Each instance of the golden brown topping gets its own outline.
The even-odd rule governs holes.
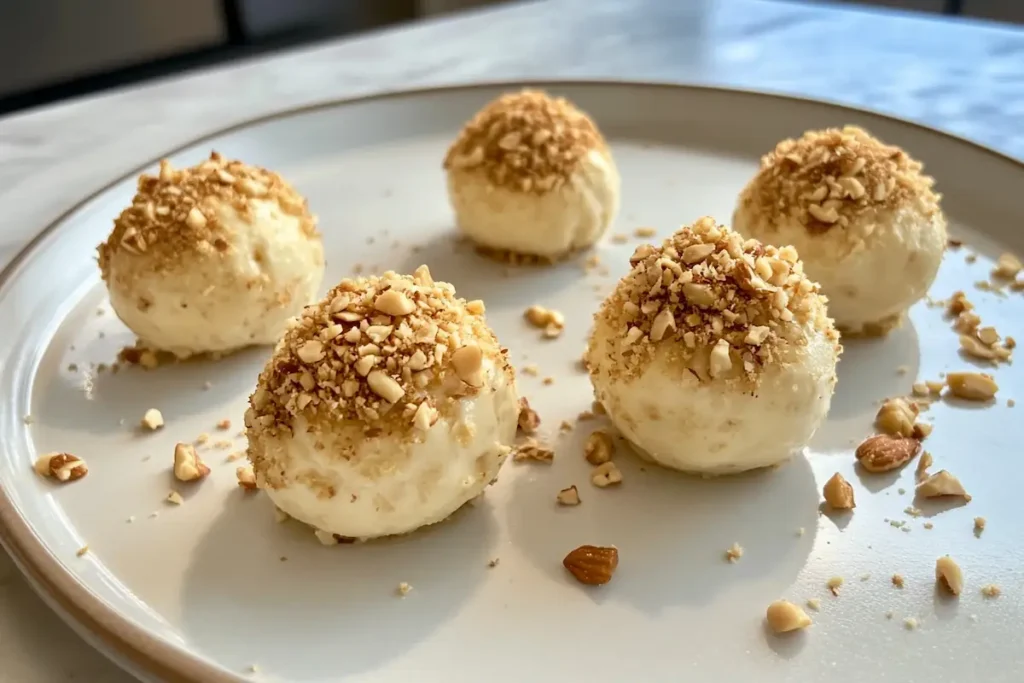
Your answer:
[[[190,482],[204,478],[210,473],[210,469],[200,458],[194,447],[190,444],[184,443],[177,443],[174,450],[173,471],[175,478],[183,482]]]
[[[945,470],[940,470],[926,478],[918,484],[916,490],[917,494],[923,497],[932,497],[955,496],[964,498],[968,503],[972,498],[966,491],[958,478]]]
[[[605,350],[613,356],[614,363],[587,362],[589,367],[610,367],[617,378],[629,379],[639,375],[660,347],[677,361],[702,381],[743,377],[755,383],[762,368],[790,350],[807,344],[808,327],[825,332],[839,351],[838,336],[825,310],[825,299],[818,293],[819,286],[805,277],[802,264],[793,248],[764,246],[755,240],[744,240],[736,233],[706,216],[677,232],[659,247],[640,245],[631,258],[632,271],[620,281],[597,315],[598,324],[607,324],[615,334]],[[596,352],[593,337],[588,353]]]
[[[922,164],[912,159],[898,147],[886,145],[859,127],[848,126],[843,128],[808,132],[798,139],[785,139],[762,159],[759,173],[743,192],[741,203],[766,216],[788,216],[797,220],[813,232],[824,232],[834,227],[847,228],[862,214],[881,208],[895,207],[909,198],[920,198],[934,211],[938,210],[938,196],[932,192],[933,179],[921,173]]]
[[[802,629],[810,626],[812,622],[809,616],[799,606],[784,600],[778,600],[769,605],[766,612],[766,619],[770,628],[776,633],[784,633]]]
[[[920,440],[909,437],[904,437],[881,434],[869,438],[860,444],[856,450],[855,455],[862,467],[869,472],[876,473],[885,472],[902,466],[918,454],[921,448]]]
[[[434,282],[424,265],[411,277],[388,272],[382,276],[355,280],[345,279],[317,304],[308,307],[285,335],[273,357],[261,374],[246,422],[249,430],[290,431],[296,417],[303,416],[314,433],[320,433],[322,425],[350,421],[368,434],[378,434],[382,429],[404,434],[424,431],[455,406],[459,398],[475,395],[483,387],[489,366],[512,375],[505,354],[481,315],[471,313],[449,283]]]
[[[136,255],[148,253],[156,257],[147,260],[147,268],[162,270],[171,268],[196,255],[216,254],[231,249],[230,235],[219,223],[218,206],[229,205],[244,218],[251,217],[251,200],[256,199],[275,200],[283,212],[298,217],[305,235],[316,237],[315,220],[309,212],[304,199],[278,175],[265,169],[225,159],[214,151],[208,160],[194,167],[177,170],[166,160],[161,161],[158,176],[141,175],[132,204],[114,221],[114,228],[107,241],[98,247],[98,261],[104,279],[108,278],[111,257],[120,252]]]
[[[525,90],[518,93],[506,94],[488,104],[466,124],[448,151],[444,161],[445,170],[482,170],[493,184],[515,191],[543,194],[561,186],[575,172],[586,155],[593,150],[607,152],[606,143],[590,118],[563,98],[552,98],[543,92]]]
[[[571,551],[563,560],[563,566],[581,583],[588,585],[600,585],[608,583],[611,579],[618,565],[618,548],[583,545]]]
[[[962,592],[963,586],[963,577],[962,572],[959,566],[952,558],[947,555],[940,558],[936,561],[936,581],[954,595],[958,595]]]
[[[62,483],[66,483],[80,479],[88,474],[88,468],[85,461],[69,453],[48,453],[38,458],[34,464],[34,469],[40,476],[53,478]]]
[[[827,481],[823,488],[823,496],[827,504],[834,509],[851,509],[855,507],[854,493],[851,484],[837,472]]]

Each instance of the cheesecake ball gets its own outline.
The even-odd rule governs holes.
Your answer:
[[[769,244],[794,246],[804,262],[809,277],[819,283],[828,299],[829,312],[843,334],[880,335],[899,325],[906,310],[925,295],[935,278],[947,243],[946,220],[939,206],[940,195],[932,191],[933,179],[922,173],[922,165],[897,147],[886,145],[858,127],[807,132],[799,140],[784,140],[762,160],[760,169],[741,194],[733,218],[733,227],[742,234]]]
[[[451,146],[444,161],[449,195],[459,229],[485,251],[503,255],[526,255],[544,261],[555,260],[596,243],[608,229],[619,208],[620,178],[607,144],[591,119],[563,98],[552,98],[542,92],[528,90],[500,97],[483,108],[464,128]]]
[[[324,254],[316,223],[303,198],[277,174],[214,154],[206,161],[192,168],[174,169],[166,160],[161,162],[158,176],[141,175],[132,204],[120,214],[107,241],[98,247],[98,262],[115,313],[138,337],[142,346],[186,357],[199,353],[231,351],[248,345],[277,343],[288,321],[315,299],[324,271]]]
[[[808,442],[828,412],[836,380],[836,364],[842,348],[817,284],[808,279],[793,247],[778,249],[747,239],[706,217],[681,229],[659,247],[640,245],[630,260],[631,268],[597,312],[585,359],[596,396],[619,431],[644,456],[668,468],[710,475],[734,473],[784,462]]]
[[[411,277],[389,272],[380,277],[343,281],[320,302],[308,308],[286,334],[260,376],[245,417],[249,452],[257,483],[281,510],[321,531],[361,539],[405,533],[444,520],[494,480],[514,441],[520,409],[513,369],[484,317],[483,302],[458,299],[451,284],[433,281],[425,265]]]

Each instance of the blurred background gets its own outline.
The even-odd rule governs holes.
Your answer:
[[[268,51],[371,30],[503,2],[508,0],[0,0],[0,114],[91,92]],[[867,9],[882,7],[959,16],[966,20],[989,20],[1024,23],[1024,0],[840,0],[839,4]],[[693,0],[663,0],[667,2],[687,2]]]

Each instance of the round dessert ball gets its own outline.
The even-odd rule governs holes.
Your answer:
[[[940,195],[932,191],[933,179],[922,173],[922,165],[897,147],[886,145],[858,127],[807,132],[798,140],[785,140],[761,160],[761,168],[742,192],[733,217],[733,229],[768,244],[793,245],[806,265],[808,276],[819,283],[828,299],[829,312],[843,334],[882,335],[899,325],[906,310],[925,295],[936,276],[947,243],[946,220],[939,206]]]
[[[281,510],[321,531],[361,539],[404,533],[444,520],[494,480],[516,436],[519,404],[513,369],[484,317],[483,302],[458,299],[451,284],[433,281],[425,265],[411,277],[388,272],[379,277],[343,281],[320,302],[308,308],[286,334],[260,376],[246,415],[248,450],[258,484]]]
[[[143,346],[184,357],[207,352],[226,352],[250,345],[277,343],[288,321],[314,300],[324,272],[323,248],[315,220],[302,197],[277,174],[214,154],[206,161],[192,168],[175,169],[165,160],[161,162],[158,176],[141,175],[132,204],[116,218],[111,236],[98,249],[98,261],[115,313],[138,337]]]
[[[485,107],[466,124],[450,148],[444,161],[449,195],[459,229],[485,251],[555,260],[596,243],[609,227],[619,208],[620,178],[606,142],[591,119],[563,98],[552,98],[542,92],[528,90],[502,96]]]
[[[828,413],[836,378],[836,364],[842,348],[817,284],[808,279],[793,247],[778,249],[747,239],[706,217],[681,229],[659,247],[640,245],[630,260],[631,268],[597,312],[585,359],[596,396],[619,431],[645,456],[666,467],[701,474],[727,474],[774,465],[787,459],[807,443]]]

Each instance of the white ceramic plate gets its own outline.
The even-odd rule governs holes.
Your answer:
[[[4,275],[0,295],[0,401],[0,514],[4,544],[50,602],[109,654],[148,679],[175,681],[602,681],[909,681],[1020,680],[1020,625],[1024,616],[1021,412],[1005,405],[1024,384],[1019,365],[996,368],[1000,400],[983,408],[940,401],[926,416],[936,427],[927,444],[938,465],[958,475],[975,498],[966,506],[918,502],[926,516],[912,519],[913,467],[889,476],[862,475],[855,470],[852,447],[870,432],[877,401],[948,370],[971,368],[940,308],[914,307],[910,323],[885,339],[847,343],[831,414],[806,455],[777,470],[714,480],[691,479],[619,455],[626,482],[616,491],[592,488],[580,442],[597,420],[560,435],[558,425],[591,405],[590,383],[576,366],[594,309],[622,273],[637,239],[596,249],[608,272],[583,270],[582,261],[511,272],[456,245],[439,162],[464,119],[508,86],[481,86],[389,95],[286,114],[219,134],[169,155],[176,166],[198,162],[211,149],[277,170],[304,192],[322,221],[330,284],[357,268],[409,271],[423,262],[466,297],[486,300],[489,320],[519,366],[537,364],[542,377],[521,376],[521,388],[539,412],[558,454],[553,466],[508,464],[482,501],[433,529],[383,542],[325,547],[297,523],[276,524],[267,499],[238,490],[228,453],[245,448],[238,434],[244,403],[268,349],[254,349],[220,360],[144,370],[99,371],[132,337],[110,312],[93,253],[134,190],[134,177],[117,181],[52,225]],[[1024,251],[1024,166],[994,153],[909,123],[820,103],[712,89],[593,83],[549,85],[591,113],[608,136],[623,176],[623,209],[613,233],[653,225],[661,236],[705,213],[728,221],[738,191],[776,140],[812,128],[856,122],[913,153],[937,179],[956,233],[981,255],[970,265],[967,249],[949,252],[932,294],[937,299],[966,288],[986,323],[1024,340],[1024,297],[973,290],[1002,250]],[[212,434],[203,454],[215,472],[178,507],[167,505],[173,443]],[[583,543],[618,545],[622,562],[612,583],[596,590],[580,586],[560,566],[565,552]],[[822,600],[812,629],[786,637],[772,636],[764,625],[764,607],[778,597]],[[71,451],[87,459],[91,473],[72,485],[56,486],[32,473],[37,452]],[[858,507],[851,515],[819,516],[819,487],[836,470],[855,485]],[[568,330],[558,341],[544,341],[520,316],[534,302],[564,311]],[[949,552],[965,572],[966,590],[957,601],[934,589],[934,560]],[[143,434],[135,426],[150,406],[162,410],[168,425],[159,433]],[[578,508],[556,509],[555,492],[575,482],[585,502]],[[736,541],[747,551],[737,564],[726,563],[723,552]],[[846,578],[838,598],[825,588],[832,575]],[[985,600],[980,587],[1000,584],[1003,596]],[[971,531],[975,515],[989,519],[979,538]],[[403,580],[415,588],[403,599],[394,590]],[[901,591],[889,582],[897,571],[907,582]],[[235,424],[227,433],[214,428],[223,417]],[[908,533],[887,523],[905,520]]]

